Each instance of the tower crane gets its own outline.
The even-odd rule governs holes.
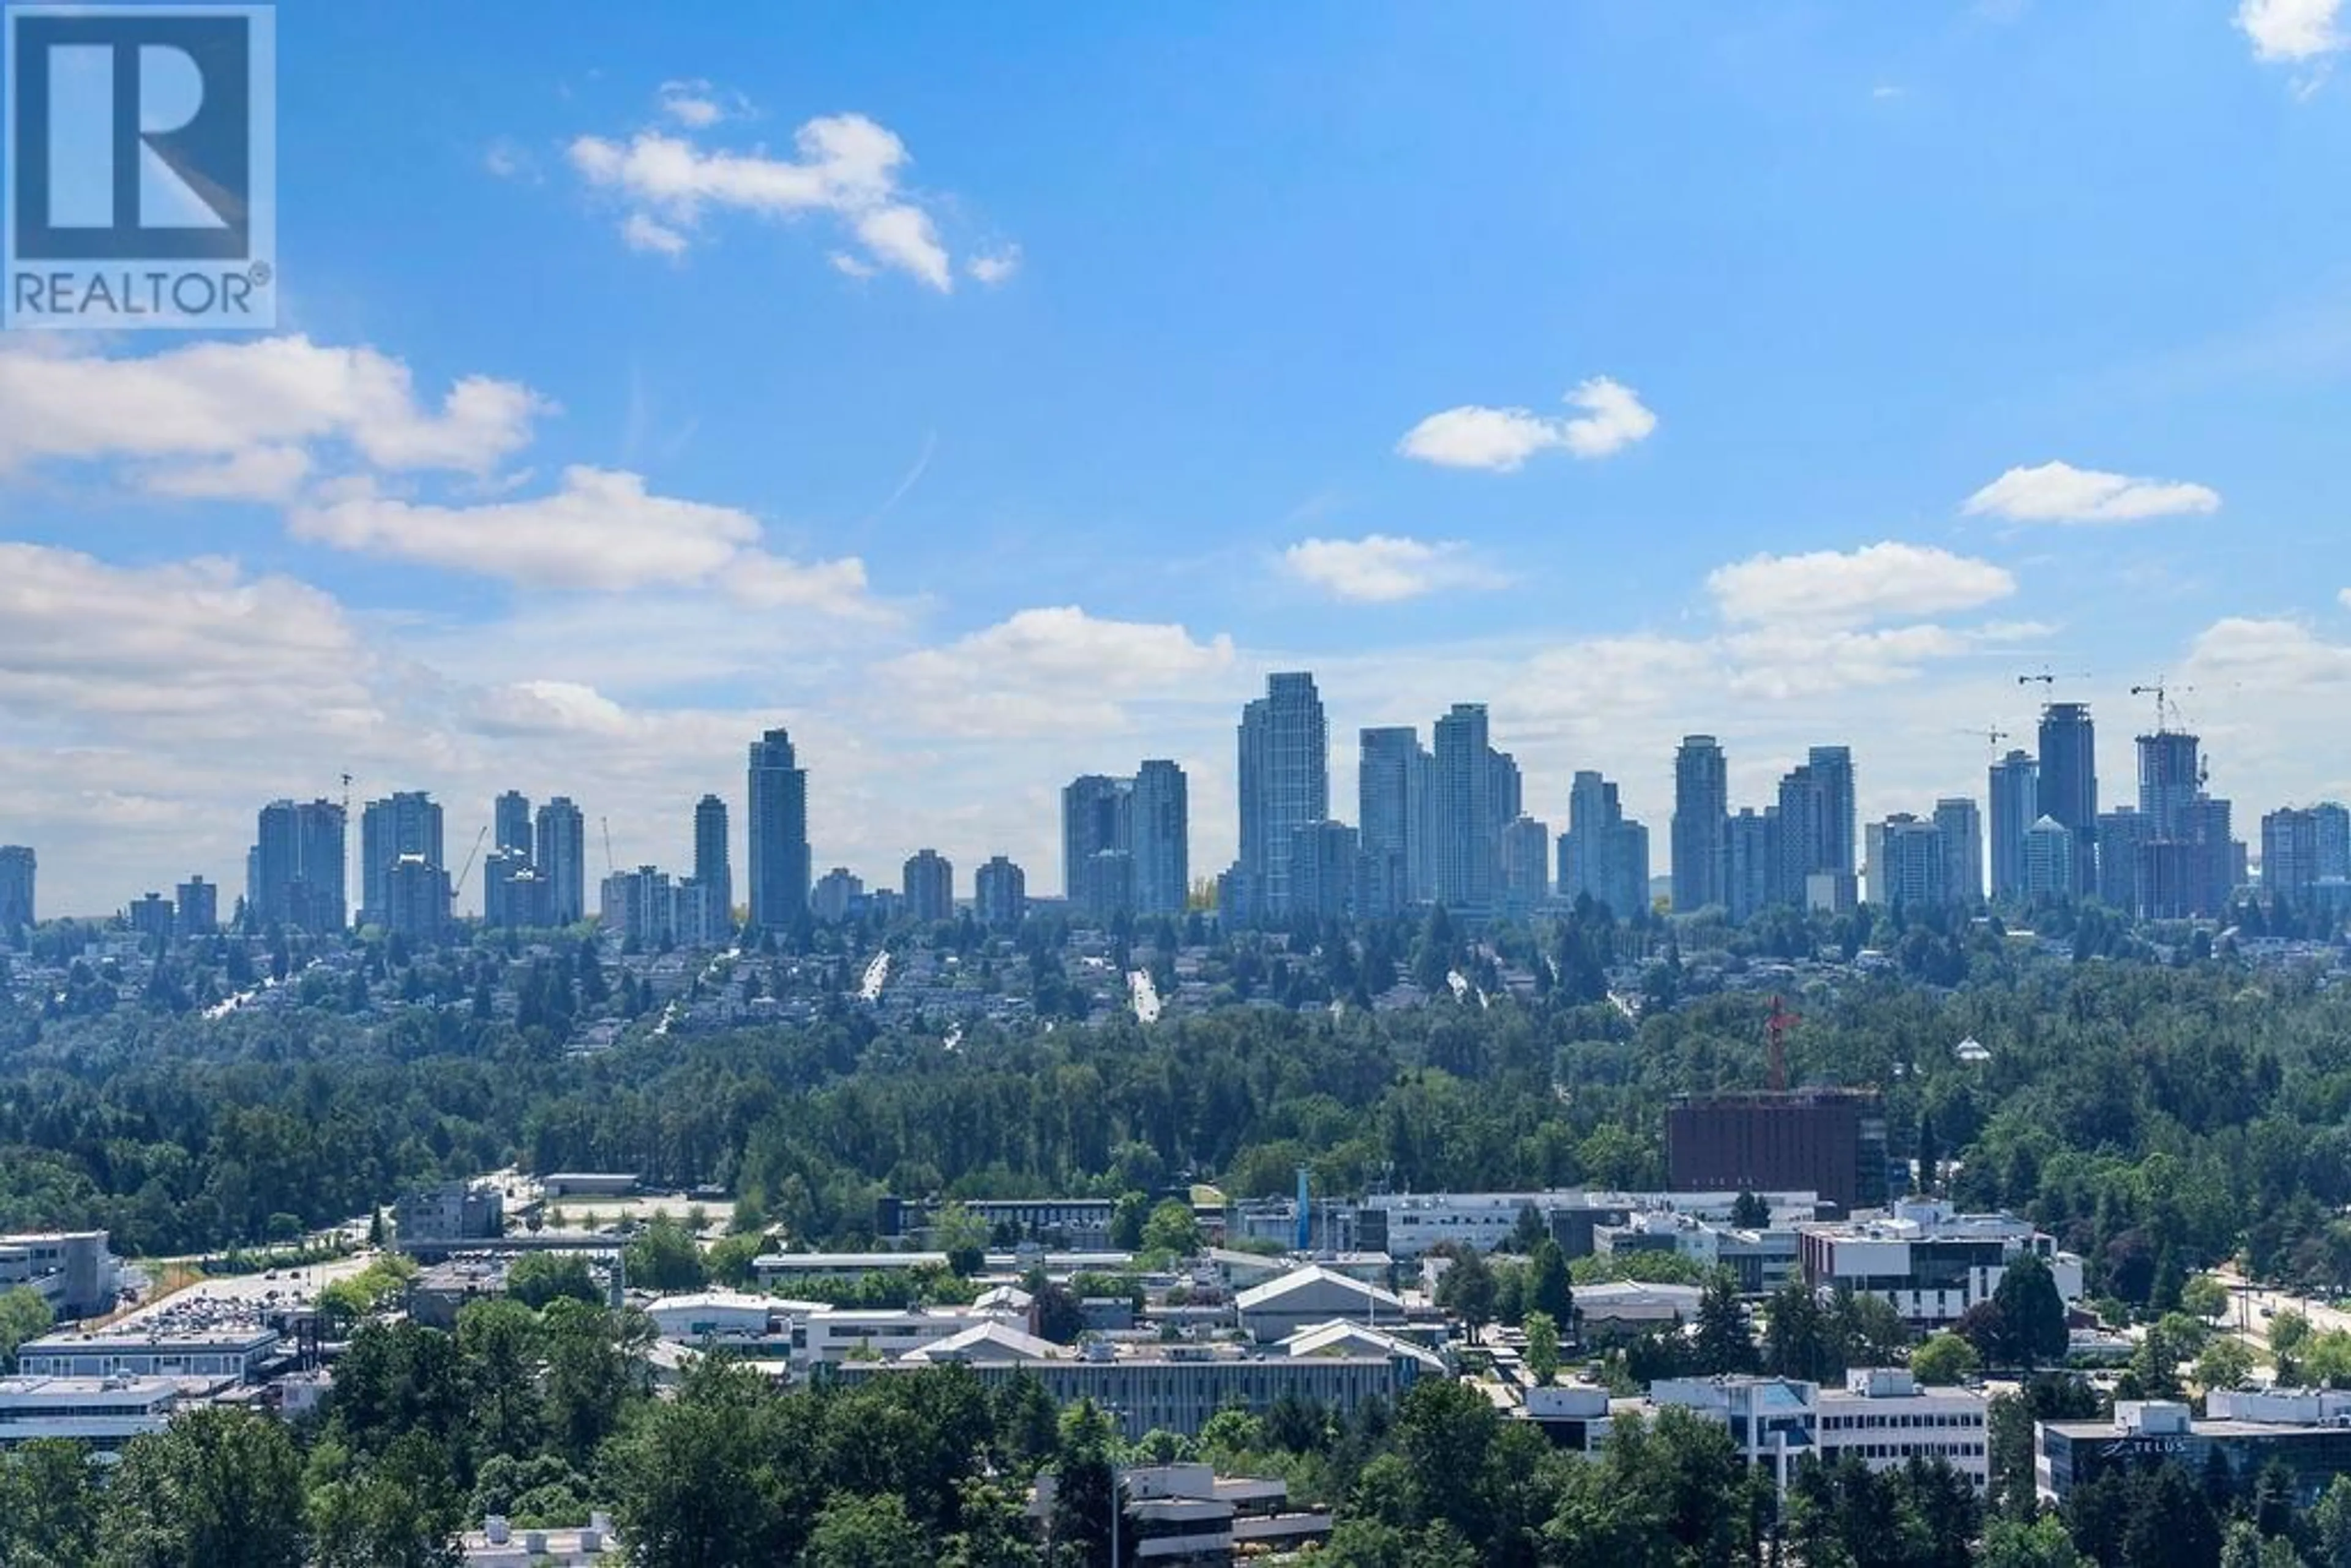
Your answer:
[[[2169,696],[2172,692],[2191,693],[2197,688],[2190,686],[2172,686],[2159,676],[2153,683],[2132,685],[2128,690],[2133,696],[2152,695],[2155,698],[2158,718],[2157,734],[2166,733],[2179,716],[2176,704],[2170,703]]]
[[[615,873],[616,870],[612,851],[609,827],[609,818],[600,814],[600,821],[607,859],[607,869],[608,876]]]
[[[477,832],[476,838],[451,890],[452,898],[461,893],[490,828],[486,823]]]
[[[1952,732],[1986,739],[1992,756],[1997,757],[1999,746],[2002,740],[2015,737],[2014,733],[2000,729],[1996,724],[1985,729],[1961,728]]]
[[[2044,665],[2040,672],[2021,674],[2016,678],[2020,685],[2041,684],[2045,691],[2052,690],[2056,683],[2061,680],[2089,679],[2089,674],[2085,672],[2070,672],[2061,675]]]

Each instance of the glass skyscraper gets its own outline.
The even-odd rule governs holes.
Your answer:
[[[1245,705],[1238,737],[1239,863],[1251,915],[1278,917],[1289,912],[1290,867],[1297,830],[1330,819],[1327,720],[1311,674],[1299,672],[1269,674],[1266,695]]]
[[[1679,914],[1728,904],[1729,856],[1729,810],[1726,758],[1721,748],[1711,735],[1687,736],[1677,753],[1675,804],[1671,826],[1671,885],[1673,908]]]
[[[2067,829],[2073,862],[2065,891],[2078,896],[2096,887],[2095,849],[2098,790],[2095,769],[2095,730],[2087,705],[2053,702],[2043,706],[2039,727],[2039,813]]]
[[[799,765],[788,731],[780,728],[767,731],[748,747],[749,920],[752,925],[767,931],[789,927],[809,910],[810,856],[807,812],[807,774]]]

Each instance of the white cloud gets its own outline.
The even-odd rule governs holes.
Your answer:
[[[2132,476],[2076,467],[2058,460],[2030,467],[2012,467],[1969,497],[1962,509],[1969,516],[1992,514],[2013,521],[2067,523],[2126,523],[2168,516],[2211,513],[2220,507],[2220,495],[2205,485]]]
[[[1899,86],[1886,84],[1874,87],[1870,96],[1875,99],[1884,101],[1905,97],[1906,89]]]
[[[659,222],[643,212],[632,212],[626,216],[621,226],[623,241],[631,249],[674,257],[683,255],[690,244],[684,234]]]
[[[2256,58],[2267,62],[2304,62],[2343,50],[2346,40],[2337,25],[2343,0],[2240,0],[2234,21],[2252,41]]]
[[[714,583],[739,590],[747,602],[859,615],[872,614],[862,562],[852,559],[801,566],[758,550],[761,527],[749,514],[728,507],[652,495],[636,474],[577,465],[565,469],[560,488],[551,495],[469,507],[423,505],[366,492],[295,509],[289,522],[295,536],[350,550],[507,580],[525,587],[611,591],[653,586]]]
[[[836,250],[829,253],[828,259],[831,265],[844,276],[860,280],[871,279],[878,275],[879,268],[845,251]]]
[[[1310,538],[1290,547],[1280,559],[1289,573],[1338,599],[1359,602],[1389,602],[1438,591],[1500,587],[1508,579],[1471,559],[1467,545],[1457,541],[1426,542],[1409,538],[1374,534],[1359,539]]]
[[[998,251],[976,256],[967,260],[966,271],[976,280],[986,286],[995,286],[1008,280],[1019,269],[1022,257],[1021,248],[1017,245],[1008,245]]]
[[[361,681],[368,659],[339,604],[309,586],[282,577],[248,577],[229,560],[207,558],[149,567],[118,567],[77,551],[24,543],[0,543],[0,701],[23,738],[49,726],[119,722],[194,745],[266,737],[281,725],[339,732],[378,716]]]
[[[157,465],[143,471],[139,484],[152,493],[193,499],[283,501],[291,498],[312,470],[311,459],[298,446],[257,445],[234,452],[223,458]]]
[[[1514,471],[1533,455],[1549,449],[1562,449],[1583,460],[1607,456],[1646,438],[1656,428],[1657,419],[1631,389],[1605,376],[1588,379],[1571,391],[1564,401],[1583,413],[1573,417],[1546,417],[1524,409],[1463,405],[1426,417],[1400,440],[1397,450],[1404,455],[1444,466],[1481,468],[1498,472]]]
[[[485,150],[483,159],[485,169],[495,177],[537,183],[540,177],[537,160],[527,148],[511,138],[501,137],[493,141]]]
[[[2014,594],[2017,585],[2012,574],[1991,563],[1934,548],[1884,541],[1848,552],[1823,551],[1790,556],[1761,555],[1714,570],[1705,584],[1726,621],[1737,623],[1785,622],[1802,625],[1862,625],[1975,608]]]
[[[1183,626],[1102,620],[1069,606],[1029,609],[946,646],[918,650],[881,666],[881,688],[917,723],[950,735],[1004,738],[1116,731],[1129,727],[1123,700],[1147,696],[1199,697],[1201,685],[1232,670],[1236,656],[1230,637],[1221,634],[1206,643],[1196,641]]]
[[[953,282],[951,263],[929,215],[917,207],[901,203],[870,208],[857,215],[853,228],[871,254],[887,267],[896,267],[942,292],[952,290]]]
[[[719,90],[705,78],[665,80],[657,90],[656,99],[660,111],[680,124],[693,130],[705,130],[726,120],[747,118],[752,113],[751,106],[740,94]]]
[[[329,348],[295,336],[196,344],[140,358],[103,358],[88,352],[0,349],[0,472],[41,460],[174,459],[196,461],[151,470],[171,493],[255,493],[254,476],[283,477],[291,462],[282,454],[325,442],[341,443],[378,468],[487,472],[530,440],[535,419],[552,406],[520,383],[473,375],[456,382],[435,412],[419,402],[408,366],[369,348]]]
[[[2347,609],[2351,609],[2351,588],[2347,588],[2340,591],[2338,597],[2341,603]]]
[[[571,165],[590,184],[614,193],[634,205],[624,235],[651,234],[633,222],[641,217],[664,237],[653,247],[671,255],[685,246],[699,221],[712,211],[736,211],[788,219],[816,213],[832,215],[862,246],[861,264],[901,271],[944,293],[953,288],[954,267],[931,211],[900,183],[910,156],[898,136],[862,114],[843,114],[810,120],[794,133],[794,157],[705,148],[687,136],[648,129],[624,142],[592,135],[580,136],[568,148]],[[715,122],[678,105],[716,105],[706,98],[665,95],[664,108],[695,130]],[[973,276],[987,278],[974,262]]]

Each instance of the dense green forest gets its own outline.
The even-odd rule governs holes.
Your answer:
[[[1635,1020],[1606,1000],[1582,999],[1592,946],[1625,932],[1572,920],[1541,934],[1509,933],[1556,977],[1541,996],[1379,1012],[1234,1007],[1144,1028],[1124,1018],[1014,1034],[972,1021],[953,1049],[930,1030],[883,1032],[845,1003],[816,1025],[678,1038],[635,1031],[598,1055],[566,1056],[553,1030],[431,995],[467,996],[463,956],[413,956],[428,998],[384,1019],[313,1007],[206,1019],[141,1006],[17,1027],[0,1051],[0,1226],[103,1225],[136,1252],[166,1253],[256,1242],[364,1214],[417,1179],[497,1167],[634,1169],[662,1186],[725,1185],[741,1194],[744,1214],[816,1245],[861,1239],[881,1193],[1010,1196],[1147,1190],[1189,1175],[1243,1196],[1287,1191],[1301,1161],[1325,1191],[1660,1185],[1662,1109],[1672,1094],[1761,1082],[1761,994],[1661,997]],[[2232,959],[2036,961],[1982,926],[1900,933],[1918,967],[1959,963],[1969,977],[1945,988],[1896,972],[1802,995],[1790,1053],[1799,1080],[1882,1086],[1897,1153],[1930,1155],[1961,1205],[2023,1211],[2088,1259],[2095,1292],[2137,1305],[2168,1294],[2185,1276],[2242,1248],[2257,1270],[2336,1291],[2351,1282],[2351,1000],[2298,971],[2252,968]],[[569,993],[595,965],[583,949],[512,979]],[[1991,1061],[1970,1066],[1952,1052],[1964,1037],[1989,1046]],[[1670,949],[1655,984],[1675,986]]]
[[[1434,1378],[1348,1419],[1296,1401],[1217,1414],[1195,1441],[1156,1432],[1129,1446],[1091,1405],[1057,1411],[1040,1385],[1021,1380],[991,1392],[957,1366],[785,1391],[719,1357],[692,1367],[674,1399],[651,1398],[637,1354],[650,1333],[643,1321],[560,1291],[535,1308],[509,1298],[469,1304],[454,1332],[373,1322],[359,1329],[322,1414],[290,1424],[246,1409],[207,1407],[134,1442],[103,1481],[73,1444],[39,1441],[0,1454],[0,1563],[27,1568],[455,1568],[456,1532],[491,1513],[523,1528],[577,1525],[606,1502],[639,1568],[1092,1568],[1108,1563],[1113,1468],[1196,1458],[1224,1473],[1284,1476],[1298,1503],[1337,1506],[1336,1534],[1312,1560],[1332,1568],[1708,1568],[1798,1561],[1812,1568],[2351,1568],[2351,1479],[2298,1513],[2284,1472],[2266,1472],[2242,1491],[2170,1466],[2102,1476],[2059,1514],[2039,1513],[2032,1497],[2031,1418],[2088,1414],[2097,1398],[2079,1379],[2051,1374],[1994,1401],[1991,1490],[1983,1497],[1939,1460],[1873,1474],[1856,1459],[1802,1462],[1785,1500],[1740,1458],[1724,1426],[1677,1409],[1617,1426],[1591,1459],[1570,1457],[1468,1385]],[[1026,1517],[1030,1481],[1049,1470],[1058,1482],[1040,1531]]]

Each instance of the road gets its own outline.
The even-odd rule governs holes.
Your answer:
[[[2229,1322],[2230,1328],[2260,1348],[2267,1349],[2267,1332],[2275,1316],[2290,1312],[2301,1313],[2316,1332],[2351,1331],[2351,1314],[2318,1300],[2265,1287],[2251,1287],[2234,1271],[2218,1270],[2214,1276],[2231,1291],[2232,1308]],[[2237,1301],[2245,1303],[2241,1308],[2233,1305]]]

